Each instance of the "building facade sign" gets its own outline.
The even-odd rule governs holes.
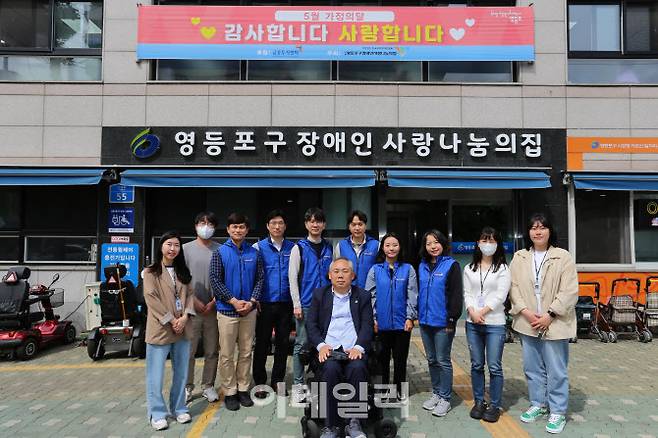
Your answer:
[[[156,153],[145,157],[131,145],[138,127],[107,127],[103,129],[102,165],[139,165],[258,166],[480,166],[523,167],[551,167],[553,158],[562,155],[565,148],[566,131],[561,129],[430,128],[308,127],[150,127],[151,135],[157,138],[160,147]]]
[[[389,7],[237,6],[157,6],[139,6],[137,59],[206,59],[224,60],[247,59],[308,60],[425,61],[534,61],[534,15],[532,7]]]
[[[567,142],[567,148],[568,170],[572,171],[583,170],[589,170],[586,161],[601,161],[595,157],[610,154],[616,155],[621,163],[618,170],[638,170],[636,169],[628,169],[624,167],[625,162],[636,161],[646,162],[649,161],[655,162],[656,166],[652,170],[658,168],[658,137],[568,137]],[[647,154],[655,155],[656,159],[647,159],[652,156]],[[613,156],[609,156],[607,161],[611,160]]]

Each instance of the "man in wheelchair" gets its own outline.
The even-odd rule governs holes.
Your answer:
[[[314,291],[307,321],[307,330],[309,342],[318,352],[319,368],[319,382],[326,385],[326,391],[320,392],[326,394],[326,416],[321,438],[334,438],[338,436],[339,417],[338,412],[338,402],[332,390],[340,383],[351,385],[353,395],[350,400],[340,399],[349,403],[359,402],[359,389],[368,383],[367,352],[370,348],[373,335],[373,314],[370,295],[364,290],[351,284],[355,276],[351,261],[341,256],[332,262],[329,271],[330,286],[319,288]],[[349,438],[366,438],[358,418],[345,418],[345,433]]]

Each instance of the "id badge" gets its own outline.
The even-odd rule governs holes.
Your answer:
[[[485,297],[482,295],[481,294],[478,298],[478,307],[480,308],[484,308],[485,306]]]
[[[181,301],[178,297],[175,302],[175,305],[176,311],[180,311],[179,312],[183,310],[183,306]]]

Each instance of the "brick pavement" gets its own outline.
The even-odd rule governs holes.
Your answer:
[[[26,362],[0,360],[0,437],[30,438],[47,436],[68,437],[213,437],[289,438],[300,436],[299,420],[303,409],[287,407],[284,419],[277,418],[275,404],[232,412],[227,412],[219,402],[211,405],[198,396],[191,403],[193,422],[187,425],[172,424],[168,431],[154,432],[145,419],[144,374],[144,361],[117,356],[98,363],[90,362],[84,348],[66,346],[43,351],[34,361]],[[633,340],[622,340],[616,344],[603,344],[593,340],[583,340],[572,346],[570,367],[571,387],[569,422],[562,437],[656,437],[658,433],[658,343],[641,344]],[[468,350],[465,336],[456,336],[453,349],[455,367],[455,396],[452,411],[444,418],[434,418],[419,406],[428,395],[429,377],[419,338],[415,337],[411,347],[408,371],[410,383],[410,417],[400,421],[399,436],[412,438],[449,437],[512,437],[519,436],[546,437],[544,422],[530,425],[521,424],[516,418],[528,404],[519,343],[506,345],[504,356],[505,386],[503,402],[507,412],[495,426],[468,418],[471,401],[468,373],[469,365]],[[399,415],[399,411],[392,410],[391,415]]]

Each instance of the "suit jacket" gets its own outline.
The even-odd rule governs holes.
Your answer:
[[[307,316],[306,327],[308,338],[314,349],[325,340],[331,320],[333,305],[333,295],[331,285],[315,289],[313,293],[311,305]],[[374,331],[373,314],[370,294],[365,290],[355,286],[351,287],[350,306],[352,318],[357,335],[357,340],[356,344],[362,347],[366,352],[370,350]]]
[[[174,343],[184,338],[190,339],[192,335],[192,323],[189,319],[182,334],[175,334],[170,323],[175,317],[179,317],[184,313],[195,315],[193,304],[194,293],[191,288],[191,284],[184,285],[177,281],[176,285],[183,308],[182,312],[176,310],[175,301],[174,282],[163,264],[161,276],[157,276],[148,269],[144,271],[143,285],[144,297],[148,310],[146,328],[146,342],[150,344],[163,345]]]

